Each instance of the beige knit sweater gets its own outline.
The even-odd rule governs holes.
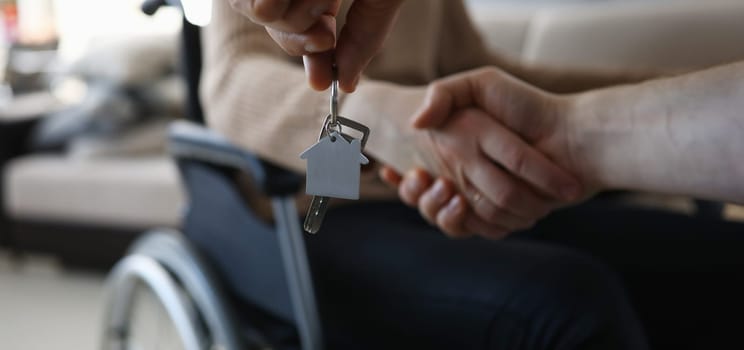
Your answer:
[[[323,120],[328,113],[328,92],[314,92],[306,82],[301,60],[289,57],[273,42],[263,27],[254,24],[231,9],[227,0],[215,0],[212,23],[204,30],[204,68],[201,94],[209,126],[225,135],[232,141],[266,159],[299,172],[304,172],[305,165],[298,155],[316,141]],[[341,97],[340,115],[362,122],[372,129],[366,152],[373,158],[403,170],[416,164],[402,145],[409,141],[399,132],[422,101],[427,83],[437,78],[476,67],[494,63],[494,57],[485,49],[460,0],[406,0],[402,6],[399,18],[383,48],[370,64],[356,92]],[[381,184],[374,169],[366,169],[362,179],[362,199],[393,198],[395,193]],[[350,1],[344,1],[339,21],[341,28]]]

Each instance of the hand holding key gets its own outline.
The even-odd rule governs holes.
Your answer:
[[[335,60],[339,68],[339,82],[341,89],[347,92],[354,91],[361,73],[381,47],[391,28],[403,0],[354,0],[347,16],[345,25],[336,39],[336,20],[341,4],[341,0],[230,0],[232,7],[256,23],[263,25],[274,40],[289,54],[295,56],[305,56],[305,67],[310,85],[317,90],[324,90],[332,83],[331,68],[334,61],[334,47],[335,49]]]

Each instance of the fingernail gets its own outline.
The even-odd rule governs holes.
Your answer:
[[[406,187],[409,191],[417,193],[421,190],[422,186],[422,185],[421,181],[417,178],[415,177],[406,181]]]
[[[309,42],[304,45],[304,47],[305,51],[309,53],[316,53],[323,52],[314,44],[315,43]]]
[[[460,196],[455,196],[455,197],[451,199],[445,208],[446,211],[452,214],[457,214],[462,210],[463,210],[462,200]]]
[[[439,179],[437,179],[433,187],[431,188],[432,194],[436,202],[441,202],[445,200],[445,185],[443,180]]]
[[[342,89],[347,93],[351,93],[355,92],[357,86],[360,80],[360,76],[359,75],[347,86],[346,84],[342,84]]]
[[[304,45],[304,49],[309,53],[319,53],[324,52],[330,49],[331,48],[326,45],[327,46],[322,46],[317,44],[313,42],[308,42]]]

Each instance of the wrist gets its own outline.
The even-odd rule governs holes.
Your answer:
[[[606,190],[613,187],[611,178],[608,174],[607,164],[604,153],[604,148],[607,141],[604,128],[604,119],[598,108],[600,98],[598,90],[584,93],[562,96],[562,111],[561,116],[563,133],[565,137],[567,160],[576,175],[589,190],[594,191]]]

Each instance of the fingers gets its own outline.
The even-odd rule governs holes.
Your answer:
[[[307,31],[323,15],[327,15],[336,16],[340,5],[340,0],[230,0],[231,6],[236,10],[244,15],[256,23],[270,27],[276,30],[291,33],[301,33]]]
[[[266,27],[267,32],[278,45],[288,54],[292,56],[297,56],[320,53],[333,49],[336,40],[335,33],[336,21],[335,17],[328,15],[323,15],[307,30],[300,32],[291,32],[282,30],[269,26]]]
[[[271,23],[281,19],[289,9],[291,4],[291,0],[254,0],[250,1],[240,0],[230,0],[233,7],[257,23]]]
[[[461,194],[457,194],[454,189],[454,185],[449,185],[453,189],[446,195],[442,195],[440,190],[436,189],[438,183],[445,183],[448,181],[440,178],[428,191],[421,196],[419,203],[419,208],[421,213],[431,224],[435,224],[449,237],[455,239],[469,238],[474,234],[478,234],[489,239],[500,239],[506,236],[511,230],[505,228],[501,225],[487,222],[481,218],[468,207],[467,201]],[[450,191],[445,188],[445,192]]]
[[[354,92],[361,73],[382,46],[390,31],[398,13],[402,0],[355,0],[350,8],[346,18],[346,22],[339,36],[336,51],[336,60],[339,72],[339,87],[346,92]]]
[[[498,207],[490,200],[486,198],[480,192],[471,187],[466,192],[465,196],[468,200],[470,206],[475,214],[485,222],[490,225],[497,225],[501,228],[511,231],[514,231],[528,228],[534,225],[535,219],[531,216],[522,216],[516,215],[504,208]]]
[[[398,188],[400,186],[403,179],[402,175],[400,174],[392,168],[387,166],[383,166],[379,171],[379,175],[382,180],[389,186],[394,188]]]
[[[316,90],[325,90],[330,86],[332,79],[333,49],[336,43],[336,16],[340,2],[336,0],[305,0],[301,1],[277,0],[231,0],[234,7],[257,23],[264,25],[268,33],[277,44],[288,54],[292,56],[304,56],[306,74],[310,86]]]
[[[398,183],[401,197],[404,202],[410,206],[418,208],[422,216],[430,223],[437,226],[448,236],[452,238],[467,238],[476,233],[488,239],[501,239],[511,232],[529,227],[535,221],[523,219],[489,204],[487,200],[481,199],[474,205],[469,206],[463,195],[458,193],[453,183],[446,179],[440,178],[433,182],[428,173],[422,170],[413,170],[408,172],[402,177],[390,169],[383,169],[380,176],[390,183]],[[472,187],[467,193],[477,193]],[[488,217],[487,221],[482,217]]]
[[[436,212],[433,222],[448,236],[452,238],[458,239],[470,237],[475,232],[468,229],[464,224],[468,214],[466,202],[460,195],[455,195],[443,202]]]
[[[480,146],[487,156],[504,166],[516,177],[522,179],[542,193],[564,201],[573,201],[581,195],[582,189],[578,180],[574,176],[558,167],[547,157],[533,148],[524,139],[533,141],[546,130],[550,130],[555,119],[553,114],[549,113],[552,99],[548,96],[507,75],[493,69],[481,69],[460,74],[431,84],[424,103],[412,120],[413,126],[417,128],[432,128],[440,126],[449,120],[455,111],[474,106],[486,113],[496,122],[490,127],[481,129],[478,138]]]
[[[430,175],[426,171],[419,169],[415,169],[407,172],[404,176],[404,178],[399,187],[399,196],[404,203],[412,207],[417,207],[418,205],[419,199],[427,190],[431,185],[432,180]]]
[[[412,207],[417,207],[422,216],[430,223],[439,227],[444,233],[453,238],[462,238],[470,236],[472,231],[468,231],[464,226],[467,209],[465,200],[457,194],[454,185],[449,181],[443,178],[439,178],[432,184],[432,179],[426,171],[417,169],[406,173],[399,185],[399,195],[406,204]]]
[[[353,92],[363,71],[381,47],[391,29],[403,0],[354,0],[346,17],[346,23],[341,32],[338,42],[336,42],[336,18],[342,0],[230,0],[232,7],[246,16],[256,23],[266,26],[268,33],[287,53],[294,56],[313,55],[326,52],[336,47],[336,62],[339,68],[339,87],[346,92]],[[330,71],[332,60],[323,55],[321,60],[312,56],[304,61],[312,66],[306,69],[311,86],[316,89],[326,89],[330,83],[326,71]]]
[[[332,66],[333,62],[333,55],[332,51],[321,53],[303,56],[303,60],[307,79],[310,86],[317,91],[322,91],[328,88],[332,82],[333,76]]]
[[[448,120],[453,111],[473,107],[483,110],[511,130],[531,141],[539,137],[546,130],[550,129],[555,121],[554,109],[557,102],[555,97],[497,69],[487,67],[454,75],[434,82],[429,85],[426,99],[411,121],[413,127],[421,129],[438,127]]]
[[[447,235],[452,238],[465,238],[471,236],[474,231],[469,231],[464,225],[467,214],[468,214],[466,202],[461,195],[457,194],[454,185],[449,181],[443,178],[439,178],[420,196],[417,205],[422,216],[430,223],[437,226]]]
[[[455,195],[454,185],[449,181],[442,178],[438,178],[431,187],[428,188],[419,198],[417,204],[421,215],[431,223],[436,223],[437,215],[441,209],[442,210]],[[456,205],[457,203],[452,204]]]
[[[303,56],[304,65],[309,85],[315,90],[322,91],[329,87],[333,78],[332,66],[333,62],[333,51],[331,51],[335,44],[335,33],[336,21],[335,17],[328,15],[323,15],[318,22],[305,32],[301,33],[294,33],[277,30],[270,27],[266,27],[267,31],[272,38],[284,51],[293,56]]]
[[[513,133],[498,123],[492,123],[493,127],[483,131],[478,136],[480,147],[487,156],[506,168],[512,175],[526,182],[543,193],[564,201],[570,201],[579,197],[581,191],[579,182],[571,175],[557,166],[545,156]]]
[[[526,229],[534,225],[536,218],[522,218],[492,204],[482,196],[468,206],[468,200],[458,193],[454,185],[446,179],[438,178],[431,187],[425,190],[421,195],[417,204],[421,215],[430,223],[436,225],[451,238],[464,238],[476,233],[490,239],[499,239],[511,232]],[[474,189],[469,189],[468,193],[477,193]]]
[[[289,8],[284,14],[281,20],[272,22],[270,25],[276,29],[288,32],[301,33],[306,31],[310,28],[324,15],[336,16],[340,5],[340,0],[293,0]]]
[[[404,203],[412,207],[417,207],[424,218],[430,223],[437,226],[450,237],[457,238],[462,238],[470,236],[472,231],[469,231],[463,226],[467,207],[465,201],[461,196],[457,194],[453,184],[449,181],[442,178],[437,179],[432,186],[432,179],[426,171],[420,169],[416,169],[406,173],[399,183],[399,195]],[[380,174],[385,178],[389,178],[388,182],[394,182],[394,178],[388,174]]]
[[[424,103],[421,107],[414,115],[412,119],[412,123],[413,127],[421,129],[428,128],[435,128],[441,125],[448,120],[453,111],[466,107],[474,106],[483,107],[476,102],[483,100],[482,95],[484,91],[482,87],[486,72],[485,70],[476,70],[469,72],[453,75],[447,78],[439,80],[429,85]]]
[[[556,205],[552,202],[538,195],[528,186],[498,167],[485,157],[481,157],[481,160],[473,164],[469,164],[465,171],[466,175],[473,188],[480,190],[468,198],[470,205],[476,210],[483,219],[490,223],[501,224],[512,230],[522,229],[531,226],[534,220],[544,216]]]

